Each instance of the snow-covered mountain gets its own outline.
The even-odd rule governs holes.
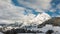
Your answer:
[[[41,24],[46,21],[52,18],[47,14],[45,13],[40,13],[42,14],[38,14],[35,18],[28,20],[24,21],[22,26],[20,27],[32,25],[37,25]]]

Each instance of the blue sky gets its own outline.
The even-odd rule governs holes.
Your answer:
[[[56,5],[59,5],[60,4],[60,0],[53,0],[49,3],[51,4],[51,9],[54,9],[52,13],[50,10],[43,10],[47,12],[45,13],[48,13],[51,17],[53,14],[54,17],[60,15],[60,9],[56,7],[58,6]],[[37,15],[39,12],[36,12],[34,8],[28,7],[20,3],[16,0],[12,0],[12,1],[15,6],[24,7],[27,9],[31,9],[33,14]],[[22,0],[28,2],[31,0]],[[25,11],[25,14],[29,13]],[[54,11],[55,10],[57,11]]]

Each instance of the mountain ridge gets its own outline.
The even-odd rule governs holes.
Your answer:
[[[45,26],[46,24],[50,24],[54,26],[60,26],[60,17],[52,17],[52,18],[48,20],[43,23],[38,25],[39,28]]]

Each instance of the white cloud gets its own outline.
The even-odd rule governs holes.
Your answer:
[[[53,8],[49,10],[51,11],[49,12],[56,12],[57,10]]]
[[[0,24],[10,24],[15,22],[11,20],[0,20]]]
[[[60,15],[56,15],[56,17],[60,17]]]
[[[28,7],[35,9],[37,9],[37,8],[41,10],[41,9],[48,10],[51,8],[51,3],[50,5],[51,0],[24,0],[26,1],[22,0],[16,0],[20,3],[18,4],[21,4]],[[28,3],[28,1],[29,1],[29,2]]]
[[[17,7],[13,5],[10,3],[10,0],[0,0],[0,19],[2,19],[0,20],[1,21],[1,20],[5,20],[5,21],[2,21],[6,23],[8,22],[8,23],[11,23],[8,20],[12,21],[12,20],[15,21],[15,20],[19,20],[21,16],[25,15],[23,13],[25,9],[25,8],[22,7]],[[6,21],[6,22],[5,21]],[[1,22],[0,22],[1,23]],[[11,22],[12,23],[12,22]]]
[[[22,14],[25,9],[26,8],[18,7],[17,7],[11,4],[6,1],[0,0],[0,17],[8,19],[15,18],[21,17],[20,16],[20,15],[24,15]]]
[[[60,4],[58,4],[56,8],[59,9],[60,9]]]

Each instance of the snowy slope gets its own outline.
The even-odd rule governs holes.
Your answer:
[[[51,19],[51,18],[48,14],[44,13],[40,13],[42,14],[39,14],[34,18],[30,20],[24,21],[23,25],[21,27],[30,25],[34,25],[35,24],[36,25],[41,24],[45,21]]]

